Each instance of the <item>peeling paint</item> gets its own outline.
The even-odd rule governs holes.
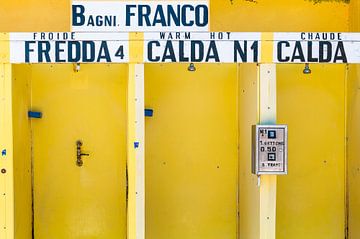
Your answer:
[[[308,1],[315,3],[313,4],[318,4],[328,2],[336,2],[349,4],[350,2],[350,0],[305,0]]]
[[[258,2],[258,0],[241,0],[243,1],[252,3],[257,4]],[[236,0],[230,0],[231,5],[233,5],[235,1]]]

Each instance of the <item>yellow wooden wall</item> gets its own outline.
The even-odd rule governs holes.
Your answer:
[[[277,239],[300,239],[304,238],[315,239],[337,239],[344,238],[345,224],[345,79],[346,65],[332,65],[318,64],[310,65],[312,72],[309,76],[302,73],[304,65],[277,65],[278,102],[277,107],[277,122],[281,124],[288,124],[289,134],[288,156],[289,160],[289,175],[278,177],[277,204]]]
[[[347,186],[348,190],[347,195],[348,193],[348,215],[349,239],[355,239],[360,238],[360,192],[359,188],[360,182],[360,159],[359,161],[360,150],[359,146],[360,136],[359,124],[360,118],[360,64],[355,65],[349,65],[348,76],[347,80],[348,84],[347,91],[347,112],[348,110],[347,119],[348,122],[347,127],[347,137],[348,179]],[[351,1],[350,8],[350,14],[349,18],[350,30],[360,32],[360,1],[356,0],[357,1]]]
[[[359,15],[360,7],[360,1],[358,0],[352,0],[350,1],[349,12],[349,31],[354,32],[359,32],[360,30],[360,13]]]
[[[126,238],[127,191],[126,170],[127,155],[126,150],[126,133],[127,117],[126,108],[127,64],[81,64],[80,71],[74,72],[72,64],[37,64],[31,66],[31,102],[33,109],[43,112],[43,119],[32,119],[32,151],[34,191],[34,239],[47,238],[69,239],[74,238],[92,238],[121,239]],[[75,152],[77,139],[83,141],[82,152],[89,153],[89,157],[83,157],[84,164],[81,168],[75,164],[76,158]]]
[[[31,69],[30,65],[14,65],[12,70],[13,96],[13,125],[14,159],[14,175],[15,223],[15,235],[16,239],[30,239],[32,232],[32,194],[31,159],[31,139],[30,122],[27,116],[27,113],[30,108]]]
[[[258,87],[258,66],[255,64],[239,64],[238,69],[239,93],[238,97],[239,123],[239,193],[239,210],[240,214],[239,221],[239,239],[259,238],[259,206],[260,201],[258,196],[259,194],[259,189],[257,185],[257,176],[250,173],[251,171],[251,126],[257,124],[258,106],[258,99],[257,95]]]
[[[289,154],[289,176],[278,177],[277,216],[277,229],[276,235],[278,239],[301,238],[305,235],[309,238],[342,238],[345,233],[345,176],[344,107],[344,81],[346,74],[343,66],[333,66],[328,73],[323,67],[312,66],[315,73],[307,77],[310,82],[301,82],[303,65],[285,66],[277,67],[278,81],[278,123],[290,123],[289,134],[290,149]],[[232,31],[348,31],[348,18],[349,4],[334,2],[316,4],[306,1],[260,1],[233,1],[233,5],[226,1],[211,1],[211,7],[217,9],[211,14],[212,30],[217,31],[225,30]],[[258,238],[259,225],[256,219],[258,212],[258,190],[256,177],[250,175],[250,153],[249,148],[250,132],[249,127],[256,122],[256,84],[256,67],[249,65],[240,65],[239,70],[240,89],[239,93],[240,145],[240,203],[240,238]],[[294,143],[301,143],[305,136],[303,129],[317,128],[317,133],[322,132],[331,127],[331,120],[340,124],[327,140],[330,145],[339,144],[324,156],[322,152],[331,149],[328,144],[320,143],[301,151]],[[321,94],[336,99],[333,103],[337,108],[336,112],[332,112],[332,108],[328,107],[322,111],[315,110],[324,105],[329,103],[316,95],[311,95],[308,105],[313,101],[318,103],[313,106],[298,112],[298,106],[302,106],[304,98],[310,96],[297,91],[297,87],[313,90],[326,84],[327,80],[333,83],[328,90],[325,86]],[[324,114],[311,120],[301,121],[297,117],[297,113],[306,114],[308,109],[314,114]],[[335,183],[334,189],[327,186],[330,182]],[[327,198],[331,198],[332,202],[322,203]],[[323,161],[330,161],[330,165],[326,166]],[[301,175],[303,170],[308,170],[306,175]],[[312,135],[314,141],[320,135]],[[318,191],[312,184],[322,188]],[[312,168],[321,171],[316,173]]]
[[[146,119],[146,148],[145,152],[146,164],[146,239],[215,239],[222,238],[237,239],[238,156],[237,89],[236,64],[195,64],[197,69],[194,73],[187,70],[188,64],[148,64],[145,68],[145,106],[154,110],[154,116]]]
[[[123,64],[109,65],[99,64],[95,65],[87,64],[82,66],[80,72],[74,72],[72,64],[44,65],[35,65],[23,64],[19,65],[12,65],[13,122],[14,180],[14,223],[14,234],[16,239],[32,239],[33,219],[32,204],[35,203],[35,226],[41,222],[50,224],[40,230],[45,231],[59,228],[58,238],[68,238],[62,235],[72,230],[64,230],[64,224],[80,229],[78,234],[85,233],[90,234],[116,232],[116,237],[126,238],[126,179],[125,168],[126,156],[125,152],[126,144],[126,110],[125,103],[127,66]],[[65,164],[67,175],[66,179],[60,177],[40,180],[37,178],[44,178],[48,171],[38,170],[31,176],[32,167],[39,169],[45,161],[40,157],[35,162],[33,157],[39,156],[45,157],[50,154],[42,152],[50,150],[57,155],[54,161],[63,162],[56,158],[73,152],[71,146],[62,144],[65,139],[74,138],[70,141],[74,143],[82,135],[89,148],[93,149],[91,159],[104,167],[93,165],[90,170],[96,171],[96,177],[87,180],[95,180],[95,183],[85,184],[81,181],[79,186],[74,186],[76,182],[71,181],[67,182],[79,168],[75,164],[75,159]],[[85,115],[91,115],[97,108],[105,111],[94,115],[84,123],[84,118],[78,115],[59,119],[59,110],[74,112],[81,107],[89,96],[96,100],[82,110],[88,111]],[[97,195],[96,201],[105,201],[101,210],[90,210],[85,222],[91,225],[86,227],[87,231],[83,229],[84,223],[79,221],[75,215],[94,202],[87,198],[89,194]],[[115,130],[99,127],[100,133],[95,130],[98,123],[102,121],[105,113],[116,114],[110,127],[116,125]],[[41,120],[36,119],[30,120],[27,115],[29,109],[42,106],[48,117]],[[49,205],[62,195],[63,199],[55,211],[56,216],[48,214],[42,212],[49,210]],[[48,135],[53,139],[62,141],[51,146],[60,147],[70,150],[52,150],[52,147],[45,146],[44,142],[49,141]],[[51,173],[63,174],[64,166],[56,167],[52,164]],[[105,169],[111,163],[122,166],[110,172]],[[74,199],[74,193],[78,192],[86,186],[90,189]],[[64,131],[59,125],[65,127],[70,121],[73,126],[71,131]],[[62,97],[62,99],[77,98],[70,101],[64,101],[60,99],[59,94],[68,94],[72,97]],[[49,117],[52,113],[52,124],[57,126],[50,129],[42,126],[49,126]],[[53,102],[43,100],[48,93],[54,96]],[[112,101],[117,107],[102,104],[105,100]],[[116,144],[116,150],[106,150],[107,147],[115,147],[109,141]],[[60,217],[64,219],[54,223],[48,222]],[[103,214],[107,206],[112,213]],[[67,207],[73,207],[77,210],[63,210]],[[100,218],[104,219],[100,225],[96,226]],[[97,179],[108,179],[107,184]],[[103,158],[108,160],[107,164],[102,163]],[[117,180],[117,185],[108,182]],[[105,226],[112,225],[111,231]],[[32,191],[34,191],[34,203],[32,199]],[[55,87],[59,92],[49,89]],[[46,188],[49,190],[41,190],[41,186]],[[99,191],[107,192],[99,195]],[[58,84],[53,84],[49,78]],[[35,183],[32,189],[32,179]],[[60,105],[53,105],[54,101]],[[66,104],[72,105],[64,108]],[[81,223],[80,227],[75,223]],[[89,174],[89,167],[86,172]],[[66,193],[61,193],[62,189]],[[47,86],[44,82],[48,82]],[[87,91],[83,91],[86,87]]]
[[[349,65],[348,82],[348,98],[347,111],[348,109],[347,119],[348,123],[347,128],[347,140],[348,178],[347,186],[348,188],[348,202],[347,200],[348,208],[349,239],[356,239],[360,237],[360,192],[359,188],[360,182],[360,162],[359,158],[360,152],[359,146],[360,136],[359,124],[360,118],[360,65]]]
[[[348,31],[348,26],[347,18],[348,14],[349,4],[334,1],[315,4],[313,2],[304,0],[221,0],[211,0],[211,31],[236,31],[265,32],[288,31],[292,32],[297,31]]]
[[[26,31],[30,32],[35,31],[70,31],[70,6],[71,0],[2,0],[0,4],[0,32],[16,32],[20,31],[22,32]]]
[[[210,0],[211,9],[211,31],[257,31],[261,32],[280,31],[348,31],[348,19],[349,4],[334,1],[315,4],[311,1],[299,0],[221,0]],[[2,0],[0,10],[0,32],[31,31],[70,31],[70,0]],[[352,0],[351,2],[356,2],[356,0]]]
[[[348,4],[334,1],[317,4],[309,1],[299,0],[248,0],[226,0],[222,1],[211,0],[211,31],[350,31],[359,31],[359,1],[353,0]],[[0,31],[70,31],[70,1],[58,0],[4,0],[0,9]],[[359,114],[357,99],[357,87],[360,71],[358,66],[350,66],[349,79],[349,147],[347,152],[349,156],[349,179],[350,191],[350,227],[352,238],[357,239],[360,234],[356,234],[355,228],[360,228],[358,224],[360,220],[356,210],[360,211],[360,207],[357,203],[360,196],[356,188],[360,179],[358,175],[356,158],[358,154],[357,149],[358,136],[356,132]],[[249,168],[241,169],[241,165],[248,167],[247,162],[240,161],[240,168],[240,197],[240,218],[249,218],[251,205],[256,205],[256,199],[249,196],[257,190],[253,177],[248,175],[241,180],[242,176],[250,173]],[[298,178],[290,177],[280,177],[278,186],[279,192],[277,201],[282,202],[289,196],[286,189],[297,183]],[[278,74],[284,81],[279,86],[281,90],[286,85],[285,79],[292,79],[297,76],[301,67],[281,66],[278,70]],[[316,72],[316,78],[332,81],[339,79],[342,73],[345,78],[345,71],[340,67],[332,69],[333,74],[329,75],[326,71]],[[280,225],[285,225],[290,231],[287,239],[299,232],[295,230],[290,230],[296,226],[287,221],[283,209],[279,204],[278,219]],[[254,66],[239,66],[240,81],[244,79],[254,80]],[[243,239],[246,235],[255,235],[256,225],[249,225],[246,220],[240,220],[240,230]],[[249,115],[245,121],[240,123],[240,139],[249,139],[249,134],[245,132],[247,128],[254,120],[253,115]],[[248,84],[249,95],[244,95],[242,99],[248,99],[254,104],[253,86]],[[240,160],[249,160],[249,152],[245,150],[240,153]],[[302,127],[323,127],[320,121],[315,126],[307,121]],[[280,112],[280,118],[285,124],[288,119],[284,112]],[[315,178],[311,177],[302,183],[310,186]],[[320,146],[317,150],[313,149],[316,155],[326,148]],[[327,198],[316,197],[316,204]],[[278,234],[280,238],[285,234],[278,227]],[[307,221],[295,221],[302,226],[306,225]],[[295,136],[290,130],[290,141]],[[290,176],[294,171],[290,165],[289,170]],[[285,99],[280,90],[279,95],[280,99]],[[332,208],[337,212],[342,206]],[[300,96],[296,103],[300,104],[302,100]],[[240,112],[245,112],[244,108],[240,108]],[[250,83],[243,80],[244,85]],[[172,74],[179,74],[175,70]],[[308,80],[315,80],[310,76]],[[245,133],[241,133],[242,127]],[[285,106],[278,109],[285,109]]]

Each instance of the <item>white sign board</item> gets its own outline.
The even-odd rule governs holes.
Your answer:
[[[108,33],[96,34],[82,33],[66,32],[60,33],[56,32],[40,33],[10,33],[10,63],[70,63],[74,62],[93,63],[125,63],[129,61],[129,50],[128,33]]]
[[[274,39],[262,39],[260,33],[212,32],[145,32],[143,43],[144,54],[140,62],[149,63],[198,62],[205,63],[262,63],[262,41],[271,41],[273,48],[273,59],[269,63],[360,63],[360,33],[274,33]],[[129,33],[114,33],[56,32],[38,33],[10,33],[10,63],[72,63],[76,62],[89,63],[129,63]]]
[[[161,32],[159,33],[145,33],[144,50],[144,62],[150,63],[163,62],[211,62],[215,63],[220,62],[226,63],[243,62],[251,63],[252,62],[259,62],[260,50],[260,45],[261,33],[242,33],[220,32],[197,33],[187,32]]]
[[[203,1],[198,1],[73,1],[72,6],[72,31],[79,32],[137,32],[160,31],[209,31],[209,10],[208,1]]]
[[[336,33],[326,32],[322,33],[320,32],[316,33],[310,32],[303,32],[299,33],[274,33],[274,41],[273,62],[276,63],[360,63],[360,33]]]

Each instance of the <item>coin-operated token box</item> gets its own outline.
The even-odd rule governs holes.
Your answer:
[[[255,174],[260,175],[264,174],[281,175],[287,174],[288,169],[287,152],[287,125],[254,125],[252,135],[253,144],[252,149],[252,173]]]

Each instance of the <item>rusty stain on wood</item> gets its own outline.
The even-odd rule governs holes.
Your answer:
[[[241,0],[243,1],[257,4],[258,2],[258,0]],[[236,0],[230,0],[231,5],[233,5],[235,1]]]
[[[323,3],[328,2],[333,2],[344,3],[349,4],[350,2],[350,0],[305,0],[308,1],[313,2],[315,4]]]

